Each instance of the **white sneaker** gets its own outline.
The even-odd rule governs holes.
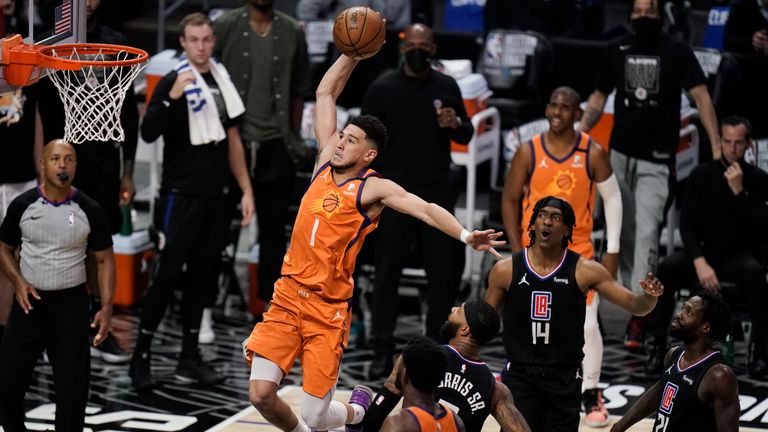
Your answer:
[[[210,344],[214,342],[215,338],[215,334],[213,330],[212,309],[210,308],[205,308],[203,312],[198,339],[200,344]]]

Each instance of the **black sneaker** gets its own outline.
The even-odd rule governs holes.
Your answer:
[[[143,352],[135,351],[131,359],[129,367],[129,377],[131,378],[133,386],[139,391],[145,391],[150,390],[155,387],[156,384],[152,378],[150,363],[151,358],[149,352]]]
[[[180,357],[175,373],[176,380],[186,383],[197,383],[207,385],[212,385],[222,383],[226,378],[217,372],[214,368],[205,363],[199,355],[184,357]]]
[[[104,341],[96,347],[90,346],[91,357],[102,359],[104,362],[112,364],[124,364],[131,360],[132,356],[121,348],[114,335],[110,331]]]

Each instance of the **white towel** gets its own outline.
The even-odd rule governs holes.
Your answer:
[[[197,69],[191,66],[188,59],[184,57],[174,68],[178,74],[191,71],[195,77],[195,81],[185,86],[184,91],[188,104],[190,142],[194,145],[199,145],[222,141],[226,138],[226,133],[221,123],[217,107],[210,90],[208,86]],[[211,73],[218,86],[224,100],[228,118],[234,118],[242,114],[245,110],[244,105],[224,66],[212,58],[209,61]]]

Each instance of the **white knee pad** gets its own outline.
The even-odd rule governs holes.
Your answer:
[[[343,403],[333,400],[333,390],[330,390],[322,400],[303,391],[301,403],[301,415],[303,420],[310,429],[315,430],[327,430],[343,428],[346,423],[347,415],[347,408]]]
[[[584,331],[585,343],[583,349],[584,353],[584,357],[582,366],[583,370],[583,377],[582,390],[596,388],[599,382],[603,355],[603,342],[598,323],[598,317],[599,295],[595,293],[591,304],[587,305],[584,326]]]

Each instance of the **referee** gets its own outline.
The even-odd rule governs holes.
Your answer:
[[[15,299],[9,318],[0,352],[0,423],[6,432],[24,431],[24,400],[34,366],[42,351],[46,349],[53,369],[56,399],[55,429],[59,431],[83,431],[90,379],[89,318],[85,263],[86,251],[92,250],[96,260],[102,306],[90,326],[98,329],[93,346],[102,342],[110,326],[115,280],[115,267],[111,239],[105,215],[97,203],[71,185],[77,165],[74,147],[62,140],[54,140],[46,145],[41,163],[44,179],[43,184],[25,192],[12,201],[0,230],[0,269],[14,285]]]

